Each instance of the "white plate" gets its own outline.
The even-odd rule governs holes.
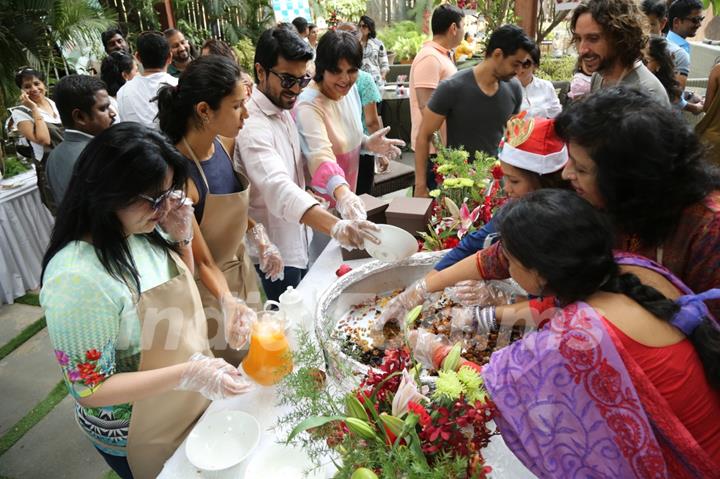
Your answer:
[[[215,471],[229,468],[236,465],[245,459],[258,445],[260,438],[260,426],[257,420],[250,414],[240,411],[222,411],[209,415],[202,419],[193,429],[188,436],[185,449],[189,462],[201,470]]]
[[[323,479],[322,469],[314,469],[307,475],[304,473],[315,467],[308,456],[303,450],[290,446],[279,444],[272,444],[256,453],[249,462],[244,477],[251,478],[274,479],[300,479],[304,478],[315,479]]]
[[[373,258],[387,262],[393,262],[405,259],[418,251],[418,244],[415,238],[408,232],[396,226],[384,224],[377,224],[381,231],[374,234],[380,239],[380,244],[376,244],[368,240],[364,242],[365,249]]]

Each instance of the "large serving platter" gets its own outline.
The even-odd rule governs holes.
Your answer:
[[[348,370],[362,375],[367,372],[369,366],[346,354],[343,350],[335,332],[340,322],[355,305],[368,301],[380,293],[405,288],[428,273],[447,251],[417,253],[403,261],[392,263],[377,261],[371,261],[353,270],[336,280],[319,298],[316,311],[316,332],[322,347],[329,373],[337,380],[345,380]],[[504,289],[522,292],[512,280],[492,283]]]

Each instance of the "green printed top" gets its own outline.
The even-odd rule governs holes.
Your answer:
[[[137,298],[125,283],[111,276],[102,265],[92,245],[83,241],[75,241],[62,248],[52,259],[46,268],[40,300],[45,313],[49,335],[68,390],[76,400],[90,396],[99,389],[107,378],[116,373],[137,371],[139,366],[141,329],[137,311]],[[85,408],[76,403],[76,416],[80,426],[100,449],[115,455],[125,455],[116,449],[126,447],[132,405],[125,404],[96,408]],[[141,293],[167,281],[177,274],[176,267],[168,253],[152,243],[142,234],[128,237],[128,246],[140,278]],[[103,445],[114,446],[106,449]]]

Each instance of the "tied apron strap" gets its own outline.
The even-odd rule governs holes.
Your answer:
[[[690,336],[705,318],[712,318],[707,307],[704,302],[705,300],[720,299],[720,288],[714,288],[699,294],[691,294],[682,296],[675,301],[680,306],[680,310],[676,313],[671,321],[672,324],[683,332],[686,336]],[[716,327],[718,327],[717,321],[714,321]]]

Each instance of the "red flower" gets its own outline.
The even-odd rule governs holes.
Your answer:
[[[455,248],[460,242],[460,241],[456,236],[452,236],[443,240],[442,245],[444,249],[446,249]]]
[[[96,361],[101,358],[101,353],[95,349],[87,350],[85,355],[87,360],[90,361]]]
[[[408,410],[413,413],[419,416],[419,422],[422,427],[424,427],[430,424],[431,420],[430,416],[427,412],[424,407],[418,404],[413,401],[408,401]]]
[[[503,172],[501,167],[499,163],[496,163],[491,169],[491,173],[493,177],[497,180],[501,179],[503,176]]]
[[[392,399],[400,384],[401,376],[397,375],[385,382],[378,388],[377,386],[393,373],[405,370],[409,366],[410,358],[409,351],[407,348],[391,349],[385,351],[385,355],[383,361],[379,367],[381,374],[370,370],[366,377],[360,384],[360,389],[369,388],[363,392],[369,397],[375,391],[379,403],[391,403]],[[379,404],[376,404],[376,409],[379,409]]]
[[[105,378],[104,374],[97,372],[95,366],[87,362],[83,363],[78,363],[77,368],[80,374],[80,377],[87,386],[93,386],[103,381]]]

